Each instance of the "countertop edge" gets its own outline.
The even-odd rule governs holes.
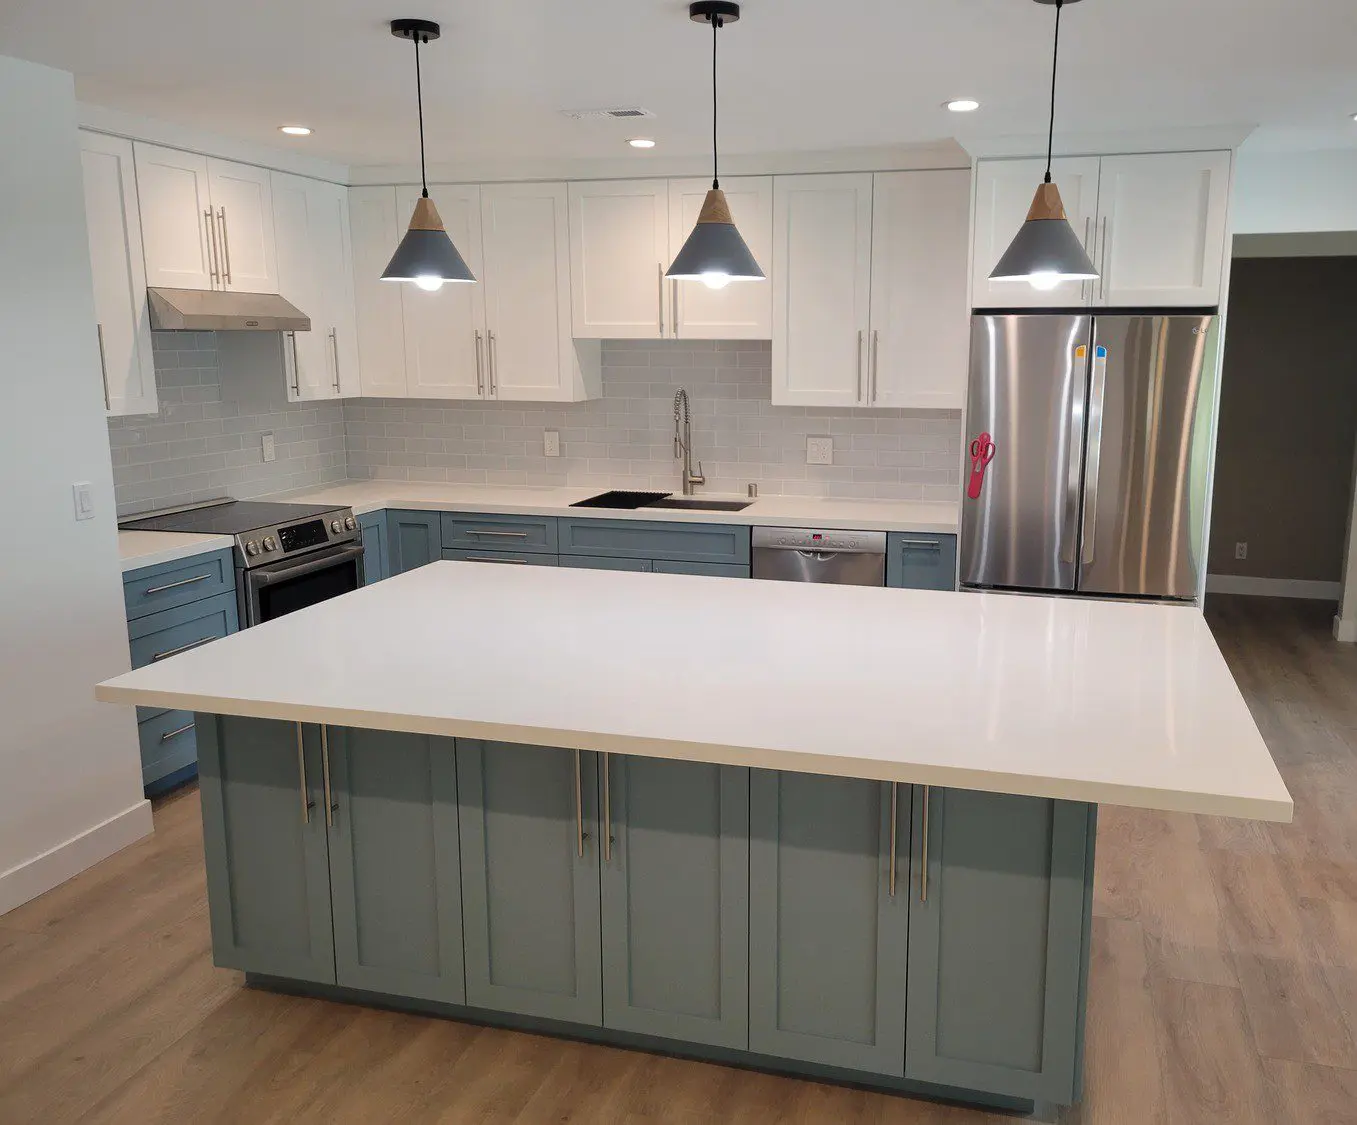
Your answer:
[[[136,571],[233,548],[234,542],[230,537],[214,536],[213,541],[194,544],[182,544],[160,548],[151,552],[135,556],[121,558],[121,572],[125,576]],[[174,535],[178,533],[148,532],[140,532],[147,535]]]

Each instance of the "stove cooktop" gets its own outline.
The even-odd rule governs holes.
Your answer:
[[[232,500],[208,506],[144,517],[133,517],[119,523],[119,529],[222,535],[241,535],[282,524],[319,517],[337,511],[346,511],[342,506],[295,504],[254,501],[236,501]]]

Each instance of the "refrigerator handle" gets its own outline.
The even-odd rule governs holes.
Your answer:
[[[1085,396],[1081,392],[1072,397],[1066,472],[1065,514],[1062,540],[1061,561],[1070,564],[1076,563],[1082,475],[1085,450]],[[1081,343],[1074,347],[1073,361],[1080,376],[1087,370],[1088,345]],[[1084,384],[1081,377],[1079,383],[1081,390]]]
[[[1089,403],[1087,465],[1082,525],[1082,551],[1081,560],[1084,565],[1091,564],[1094,558],[1103,414],[1106,383],[1107,351],[1105,345],[1095,345],[1092,369],[1092,379]]]

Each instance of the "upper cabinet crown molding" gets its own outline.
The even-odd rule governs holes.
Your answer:
[[[989,274],[1022,223],[1033,191],[1045,172],[1043,160],[981,160],[976,167],[972,301],[976,308],[1031,307],[1047,308],[1212,306],[1220,303],[1226,249],[1232,155],[1228,150],[1071,158],[1056,161],[1052,176],[1059,186],[1072,225],[1101,275],[1097,281],[1040,292],[1024,282],[990,282]]]

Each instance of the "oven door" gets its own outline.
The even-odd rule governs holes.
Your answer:
[[[310,553],[288,560],[243,571],[241,584],[244,622],[245,626],[254,626],[362,587],[364,581],[363,544],[359,541]]]

